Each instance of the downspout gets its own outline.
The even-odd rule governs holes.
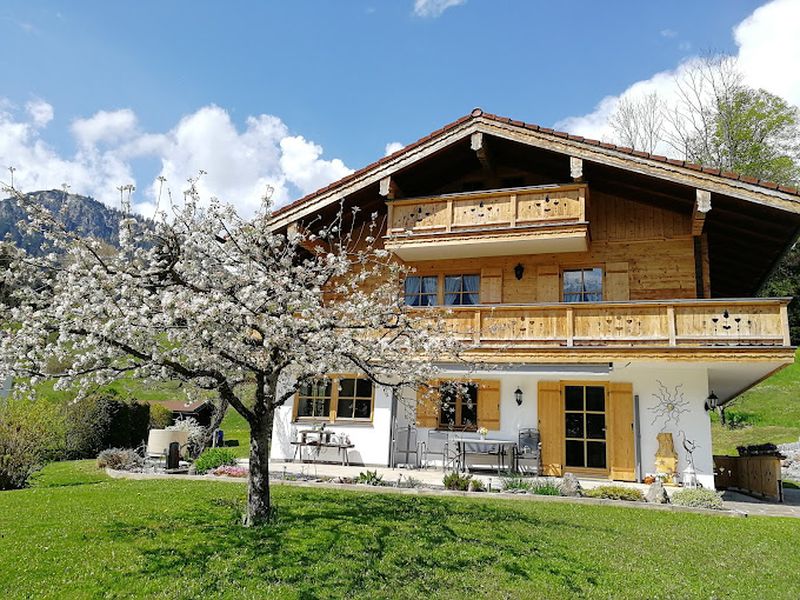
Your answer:
[[[637,483],[643,481],[642,472],[641,447],[640,414],[640,403],[639,394],[634,394],[634,431],[635,453],[635,474]]]

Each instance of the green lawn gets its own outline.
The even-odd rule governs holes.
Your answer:
[[[712,434],[715,454],[737,454],[735,446],[771,442],[776,444],[799,441],[800,435],[800,361],[800,350],[794,364],[787,367],[745,393],[729,411],[743,416],[747,422],[745,426],[737,429],[723,429],[715,416],[712,423]]]
[[[244,497],[244,486],[238,483],[110,480],[84,462],[55,464],[47,467],[30,490],[0,493],[0,584],[4,598],[127,597],[154,598],[519,598],[800,598],[799,568],[800,520],[751,517],[746,519],[612,507],[480,498],[417,497],[276,486],[279,520],[276,526],[255,530],[240,528],[238,520]]]

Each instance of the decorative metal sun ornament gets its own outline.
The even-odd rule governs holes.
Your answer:
[[[689,412],[689,402],[686,398],[682,389],[684,384],[678,384],[671,390],[664,385],[661,381],[657,380],[659,391],[653,394],[656,399],[656,404],[648,409],[654,416],[651,425],[656,425],[657,421],[663,420],[660,430],[664,430],[671,421],[677,426],[682,414]]]

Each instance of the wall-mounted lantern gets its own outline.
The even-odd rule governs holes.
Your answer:
[[[522,406],[521,405],[523,401],[523,393],[522,391],[518,386],[514,393],[514,397],[516,402],[518,406]]]
[[[520,281],[524,273],[524,266],[520,263],[518,263],[514,268],[515,278]]]
[[[705,405],[705,411],[714,410],[718,407],[719,403],[719,399],[716,394],[712,390],[706,400]]]

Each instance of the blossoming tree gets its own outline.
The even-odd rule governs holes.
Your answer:
[[[281,233],[271,230],[269,202],[253,220],[240,217],[233,208],[213,200],[204,208],[192,183],[181,206],[145,225],[131,218],[122,222],[117,253],[101,252],[98,243],[69,232],[54,215],[15,190],[8,189],[28,213],[30,226],[45,236],[57,251],[36,257],[17,250],[4,274],[6,287],[13,289],[14,302],[5,305],[0,343],[0,379],[7,373],[35,382],[39,378],[57,378],[59,387],[75,386],[80,392],[122,376],[183,381],[199,389],[215,391],[221,409],[231,406],[248,421],[251,433],[248,502],[244,523],[250,525],[267,521],[272,513],[268,460],[274,411],[292,397],[301,385],[331,372],[358,370],[376,383],[394,388],[419,386],[437,375],[436,360],[457,360],[465,349],[446,332],[442,318],[414,319],[402,301],[402,282],[407,270],[380,248],[377,218],[342,211],[329,223]]]

